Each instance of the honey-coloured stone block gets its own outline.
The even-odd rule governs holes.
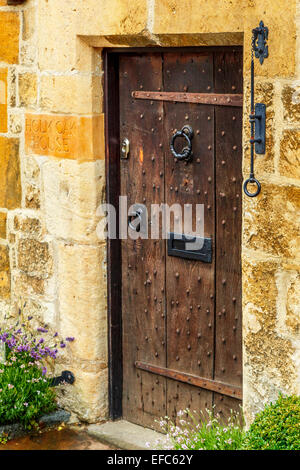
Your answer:
[[[52,268],[53,264],[52,257],[50,251],[49,244],[46,242],[40,242],[34,239],[20,239],[18,243],[17,250],[17,255],[18,265],[19,269],[26,273],[34,275],[38,274],[45,277],[52,273]]]
[[[280,151],[279,168],[280,174],[287,177],[292,178],[300,179],[300,130],[296,129],[288,129],[290,130],[285,130],[282,134],[280,145]]]
[[[282,101],[284,109],[284,119],[290,120],[290,121],[299,123],[300,119],[300,88],[298,83],[298,86],[287,85],[283,87],[282,94]]]
[[[300,331],[300,301],[299,297],[300,287],[300,271],[292,273],[289,279],[289,282],[287,288],[286,311],[286,324],[289,329],[294,333],[298,334]]]
[[[19,102],[20,106],[25,107],[29,107],[33,106],[37,104],[37,78],[36,74],[32,73],[20,73],[19,76]]]
[[[47,112],[81,114],[102,113],[102,94],[101,77],[90,75],[82,75],[76,74],[67,76],[59,75],[42,75],[40,86],[40,107]]]
[[[62,158],[76,158],[77,148],[77,127],[78,119],[75,117],[41,115],[28,115],[27,113],[25,124],[25,149],[28,154],[46,155],[50,155]]]
[[[23,120],[21,115],[19,114],[10,114],[9,117],[9,131],[13,134],[19,134],[21,133],[23,128],[22,123]]]
[[[45,279],[34,276],[29,275],[21,272],[14,275],[14,284],[15,290],[23,295],[30,295],[35,294],[40,295],[44,294],[45,288]]]
[[[0,299],[5,299],[9,297],[10,295],[11,284],[10,277],[10,270],[9,251],[9,247],[4,245],[0,245]]]
[[[25,207],[29,209],[40,209],[41,205],[41,200],[40,189],[35,184],[31,184],[31,183],[26,185],[25,190]]]
[[[3,137],[0,136],[0,207],[10,209],[14,209],[20,207],[21,199],[21,181],[20,172],[19,149],[19,139]]]
[[[27,114],[25,125],[25,149],[27,154],[33,154],[47,156],[52,156],[65,159],[77,159],[80,161],[91,161],[99,159],[104,159],[105,155],[104,146],[104,118],[103,114],[98,116],[84,117],[56,115],[43,115]]]
[[[253,259],[252,261],[245,253],[242,259],[242,270],[243,276],[242,280],[243,284],[243,309],[246,310],[244,318],[246,323],[246,315],[255,316],[249,320],[253,324],[255,323],[254,319],[264,325],[264,328],[271,330],[275,327],[276,319],[276,303],[278,292],[276,284],[276,273],[279,269],[278,262],[272,261],[267,262]],[[265,295],[267,291],[269,295]],[[252,330],[256,330],[255,326]]]
[[[0,62],[4,62],[10,64],[18,64],[19,44],[19,39],[20,21],[18,12],[13,12],[1,11],[0,14]]]
[[[77,339],[70,346],[74,356],[83,360],[107,362],[107,322],[106,317],[105,280],[104,267],[105,252],[104,248],[82,245],[78,246],[65,243],[59,243],[57,252],[58,264],[58,295],[60,307],[60,330],[63,335],[72,336]]]
[[[60,72],[69,71],[74,67],[76,38],[76,31],[77,21],[83,19],[78,17],[78,10],[82,5],[76,1],[76,8],[74,2],[68,2],[57,0],[42,0],[38,2],[37,12],[38,36],[38,61],[40,70],[51,70]],[[85,1],[83,8],[87,8],[87,2]],[[59,38],[59,45],[56,39]],[[73,3],[74,7],[72,8],[71,3]]]
[[[65,160],[49,159],[42,164],[41,174],[42,184],[44,191],[44,206],[45,222],[48,233],[57,238],[67,239],[83,243],[87,243],[98,244],[99,242],[96,231],[96,227],[99,220],[97,213],[97,209],[103,198],[105,183],[105,176],[104,161],[89,162],[79,163],[75,160],[63,159]]]
[[[7,111],[7,69],[0,69],[0,132],[2,133],[6,133],[7,131],[7,122],[8,118]]]
[[[38,157],[31,156],[27,156],[23,161],[23,165],[24,174],[26,179],[31,180],[37,183],[39,181],[40,173],[39,161]]]
[[[6,226],[7,222],[7,213],[3,212],[0,212],[0,238],[5,239],[6,239],[7,234],[7,230]]]
[[[34,217],[25,216],[19,215],[15,215],[14,219],[13,220],[13,229],[17,232],[22,232],[28,234],[32,237],[38,237],[41,233],[41,224],[40,220]]]
[[[17,81],[16,67],[11,67],[8,71],[8,100],[9,106],[13,108],[16,107],[17,95],[16,89]]]
[[[99,421],[100,419],[107,418],[108,412],[108,368],[96,372],[96,373],[83,370],[77,366],[72,364],[63,368],[70,368],[73,372],[76,379],[72,387],[68,387],[63,395],[63,390],[60,386],[57,391],[59,401],[63,402],[65,408],[71,410],[76,413],[81,420],[85,422],[92,423]]]
[[[277,281],[282,269],[281,264],[277,261],[261,261],[244,254],[242,263],[243,273],[243,341],[244,373],[243,396],[246,392],[247,408],[255,408],[257,413],[259,406],[277,397],[280,390],[286,393],[294,393],[297,380],[297,365],[295,359],[295,345],[291,338],[278,330],[278,317],[277,306],[280,287]],[[248,395],[252,390],[252,398]],[[248,327],[252,324],[252,328]]]
[[[25,41],[29,40],[32,36],[34,32],[35,28],[35,23],[36,11],[35,7],[31,7],[26,9],[23,14],[23,26],[22,37],[24,41]]]
[[[282,186],[271,184],[264,182],[259,196],[255,198],[244,198],[243,242],[244,247],[251,248],[271,255],[291,258],[300,259],[299,246],[300,241],[299,222],[300,198],[300,188],[292,185],[286,186]]]
[[[24,66],[29,67],[35,64],[37,60],[37,51],[36,44],[32,41],[26,41],[28,42],[23,42],[20,48],[20,55],[19,53],[20,59],[20,63]]]

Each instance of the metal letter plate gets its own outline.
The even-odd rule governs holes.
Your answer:
[[[179,234],[169,233],[168,244],[168,255],[171,256],[181,257],[181,258],[197,260],[207,263],[212,263],[212,238],[207,238],[186,236],[183,234]],[[195,250],[190,250],[186,249],[186,243],[192,243],[194,242],[202,242],[202,248]]]

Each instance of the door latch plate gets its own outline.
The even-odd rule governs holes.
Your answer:
[[[254,136],[255,142],[255,150],[256,154],[265,154],[266,127],[266,105],[262,103],[256,103],[255,106],[255,138]]]

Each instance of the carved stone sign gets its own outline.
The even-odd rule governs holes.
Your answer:
[[[25,149],[27,154],[32,154],[44,156],[51,156],[70,159],[77,159],[83,161],[89,161],[104,158],[104,136],[103,115],[91,117],[83,117],[56,115],[41,115],[27,114],[25,124]]]
[[[43,116],[37,115],[27,115],[25,129],[25,136],[26,150],[39,155],[51,155],[64,158],[76,158],[77,150],[77,119],[70,117]]]

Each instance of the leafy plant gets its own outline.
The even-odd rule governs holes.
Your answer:
[[[0,362],[0,424],[6,424],[16,422],[21,422],[29,429],[35,425],[37,418],[43,414],[48,413],[56,409],[55,393],[51,385],[51,378],[47,373],[47,369],[52,367],[58,354],[57,343],[63,348],[67,345],[63,340],[57,340],[58,334],[51,334],[51,342],[45,335],[49,334],[49,330],[44,327],[39,327],[33,332],[28,328],[29,317],[26,323],[3,330],[0,327],[0,343],[4,344],[5,354],[5,359],[3,363]],[[67,338],[68,341],[73,341],[74,338]],[[42,332],[44,337],[40,336]]]
[[[266,406],[263,411],[258,414],[247,432],[244,444],[244,449],[255,450],[300,450],[300,397],[295,395],[289,396],[284,396],[280,394],[276,402]]]
[[[161,446],[165,449],[184,450],[236,450],[241,448],[244,437],[244,433],[241,427],[238,413],[232,413],[225,425],[221,423],[219,415],[214,416],[214,411],[206,410],[206,413],[201,412],[199,416],[194,410],[193,414],[190,410],[186,410],[178,412],[179,422],[177,426],[167,417],[159,422],[164,433],[166,433],[166,438],[157,442],[157,446]],[[183,418],[186,414],[186,419]]]
[[[0,436],[0,445],[5,445],[8,441],[9,440],[7,435],[5,433],[1,433]]]

